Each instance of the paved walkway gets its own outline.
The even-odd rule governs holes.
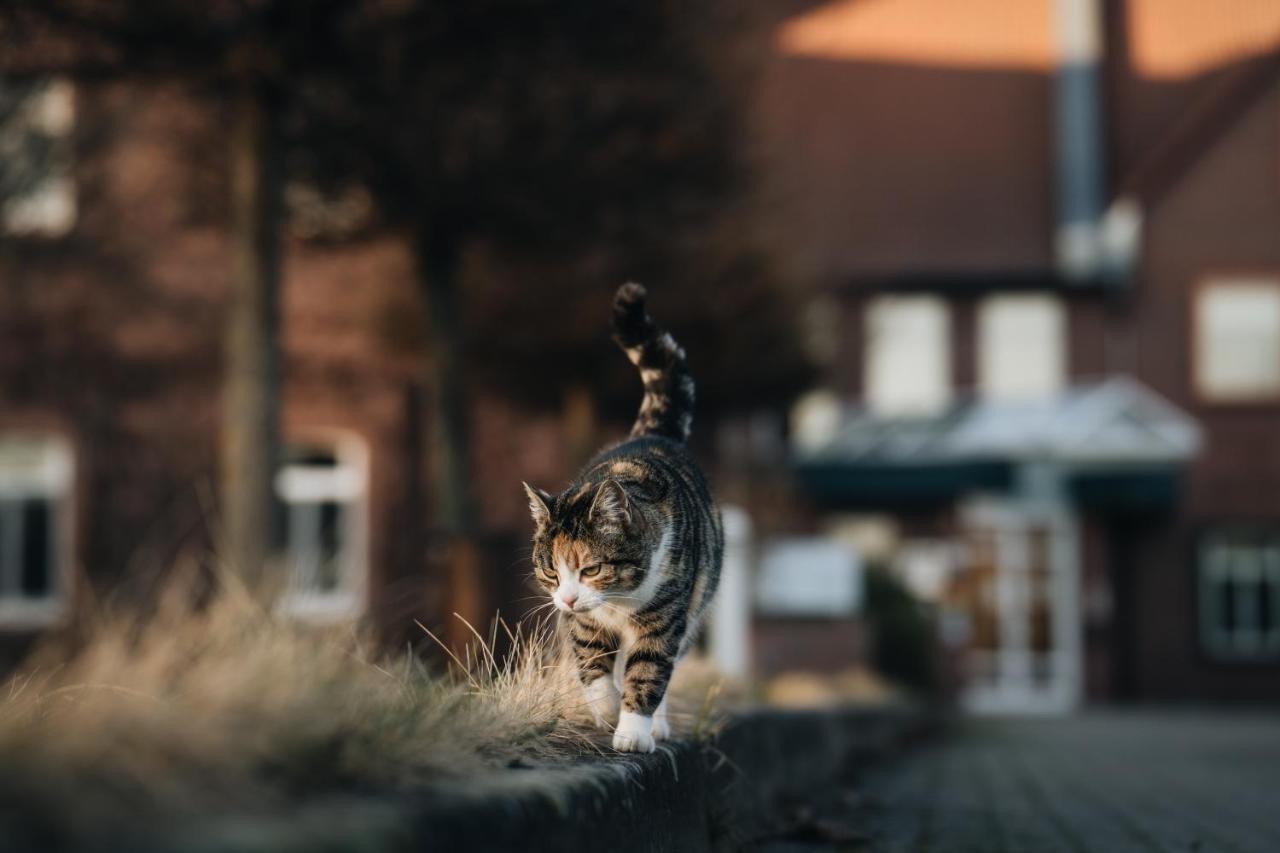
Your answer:
[[[772,851],[848,850],[878,853],[976,851],[983,853],[1024,853],[1160,851],[1280,852],[1280,715],[1139,711],[1093,713],[1070,719],[975,721],[961,725],[952,735],[867,776],[855,789],[814,807],[807,829],[761,848]]]

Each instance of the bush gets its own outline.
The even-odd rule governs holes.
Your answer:
[[[874,667],[884,676],[910,689],[925,693],[934,693],[938,688],[937,646],[933,615],[930,608],[915,597],[892,571],[882,566],[871,566],[866,573],[866,616],[870,633]]]

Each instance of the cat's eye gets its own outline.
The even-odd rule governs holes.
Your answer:
[[[585,578],[590,578],[599,574],[601,570],[601,564],[597,563],[583,568],[580,571],[580,577]]]

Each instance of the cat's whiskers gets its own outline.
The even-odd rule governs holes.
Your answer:
[[[546,602],[531,608],[524,613],[519,621],[523,621],[546,611],[550,613],[549,608],[554,608],[554,602]]]

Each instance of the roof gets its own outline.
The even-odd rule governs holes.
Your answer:
[[[934,0],[839,0],[813,7],[786,20],[777,30],[774,55],[761,80],[758,125],[771,193],[788,211],[781,225],[812,267],[834,277],[1048,269],[1051,265],[1052,183],[1048,0],[1019,0],[1017,15],[998,12],[1009,4],[982,0],[980,14],[970,13],[968,5]]]
[[[1054,462],[1069,466],[1098,467],[1183,463],[1195,455],[1201,445],[1200,429],[1192,418],[1142,384],[1127,377],[1114,377],[1103,382],[1072,388],[1048,400],[1023,402],[962,401],[933,417],[886,417],[854,409],[829,443],[801,456],[799,464],[923,466],[1003,462]]]
[[[1217,78],[1182,114],[1170,130],[1148,154],[1133,165],[1117,194],[1133,197],[1148,206],[1156,202],[1164,191],[1174,185],[1215,142],[1235,124],[1238,118],[1269,90],[1280,74],[1280,49],[1243,62]]]
[[[952,279],[996,279],[1005,275],[1032,282],[1054,268],[1053,78],[1057,57],[1053,0],[967,0],[832,0],[800,4],[777,28],[774,55],[760,87],[759,131],[774,199],[787,210],[785,220],[808,268],[828,281],[892,285],[901,277],[949,284]],[[1108,33],[1105,71],[1107,158],[1115,192],[1149,203],[1179,178],[1262,93],[1280,70],[1280,4],[1274,0],[1121,0],[1102,4]]]
[[[1209,4],[1202,0],[1126,0],[1122,7],[1128,36],[1130,61],[1135,73],[1150,79],[1187,79],[1230,64],[1244,57],[1268,53],[1280,44],[1280,5],[1273,0],[1217,0]]]
[[[1205,138],[1234,118],[1231,103],[1254,61],[1280,49],[1280,4],[1272,0],[1223,0],[1209,4],[1199,0],[1123,0],[1105,5],[1107,25],[1112,35],[1107,56],[1108,74],[1110,165],[1117,187],[1133,193],[1132,184],[1169,160],[1167,149],[1186,152],[1193,160],[1207,145],[1185,143]]]

